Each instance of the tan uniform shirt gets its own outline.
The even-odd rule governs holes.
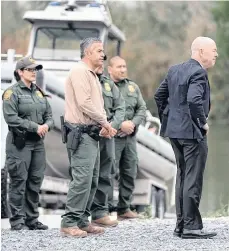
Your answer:
[[[104,103],[103,99],[101,86],[98,78],[94,72],[82,61],[75,64],[69,73],[65,83],[65,121],[70,123],[89,124],[95,124],[99,123],[103,126],[107,121],[106,117],[106,113],[104,109]]]

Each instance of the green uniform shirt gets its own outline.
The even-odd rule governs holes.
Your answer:
[[[125,121],[127,120],[131,120],[135,125],[137,127],[145,120],[146,112],[146,105],[141,93],[141,92],[137,84],[136,84],[132,81],[128,79],[126,79],[119,82],[115,83],[122,95],[125,101],[125,110],[126,108],[125,115]]]
[[[107,116],[107,121],[111,121],[112,127],[118,130],[119,129],[121,124],[124,120],[125,114],[125,103],[124,99],[116,86],[112,80],[107,77],[103,75],[99,77],[102,88],[104,101],[104,106]]]
[[[38,89],[36,85],[31,84],[31,89],[26,86],[21,80],[15,84],[7,89],[3,94],[3,113],[6,123],[11,127],[19,127],[25,129],[29,132],[37,132],[38,128],[38,125],[47,124],[50,130],[54,126],[54,122],[52,118],[52,111],[49,103],[45,95]]]

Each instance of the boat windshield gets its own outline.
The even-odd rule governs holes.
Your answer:
[[[95,29],[79,28],[61,28],[45,27],[43,28],[39,28],[36,33],[35,39],[35,43],[33,51],[33,58],[39,60],[63,61],[74,61],[80,59],[80,52],[79,47],[80,43],[84,38],[89,37],[99,37],[99,30]]]

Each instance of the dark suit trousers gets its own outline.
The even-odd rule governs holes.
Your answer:
[[[202,192],[203,178],[207,156],[208,151],[207,140],[206,136],[199,142],[194,139],[170,139],[175,154],[177,165],[176,190],[176,202],[177,228],[183,228],[192,230],[201,229],[203,228],[202,219],[199,210],[199,206]]]

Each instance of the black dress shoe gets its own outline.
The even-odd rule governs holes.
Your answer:
[[[173,233],[173,235],[177,237],[181,237],[182,233],[183,233],[183,229],[177,228],[176,227]]]
[[[17,230],[15,231],[24,230],[29,230],[29,228],[24,224],[21,223],[14,226],[11,226],[11,230]]]
[[[182,233],[181,238],[186,239],[206,239],[211,238],[217,235],[217,233],[213,232],[205,232],[202,230],[190,230],[184,229],[183,234]]]
[[[31,230],[47,230],[48,228],[48,226],[43,224],[40,222],[36,222],[32,224],[27,224],[28,228]]]

